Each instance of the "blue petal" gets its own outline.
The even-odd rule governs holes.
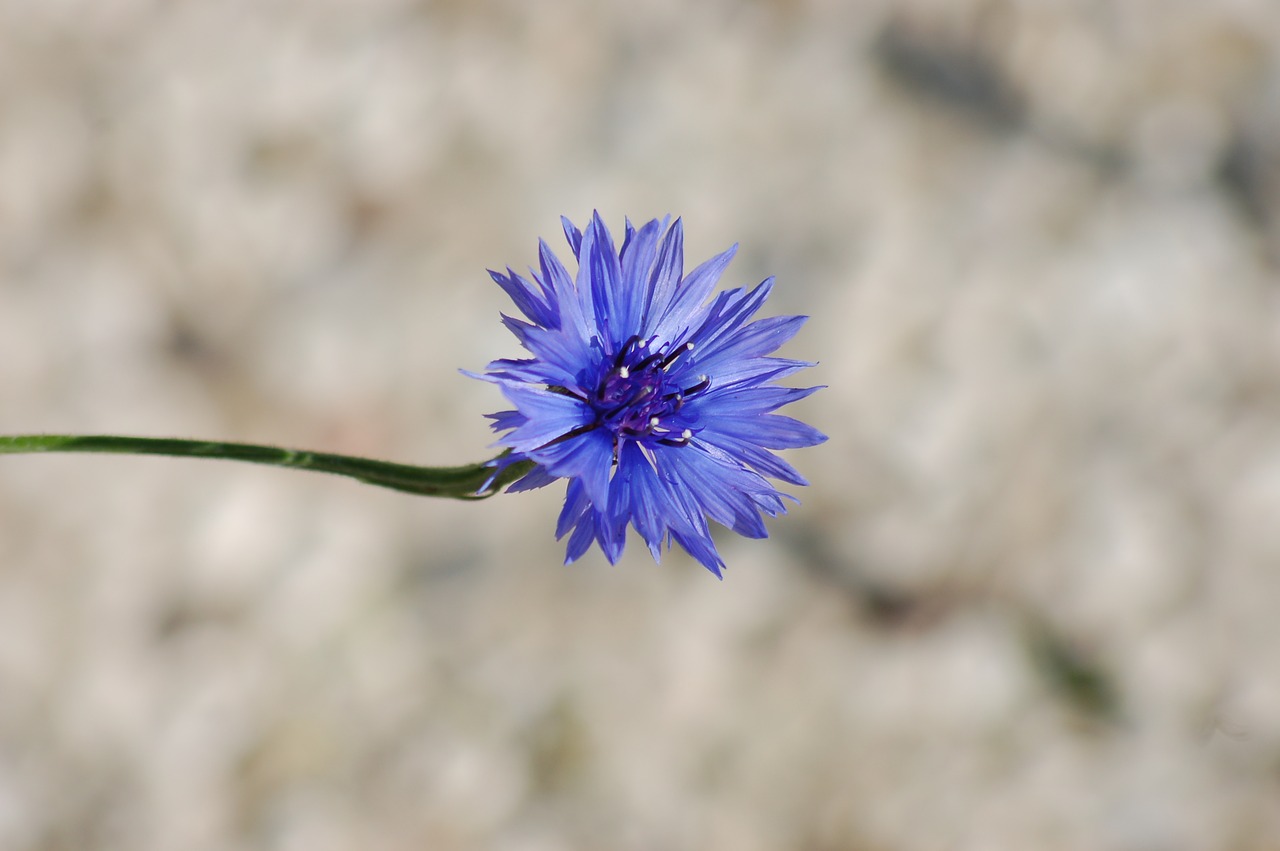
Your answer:
[[[574,281],[559,259],[544,240],[539,240],[539,261],[543,279],[555,295],[555,299],[558,309],[560,327],[567,340],[577,344],[575,351],[581,358],[588,354],[586,345],[591,336],[591,327],[588,325]]]
[[[696,443],[664,452],[662,457],[663,471],[669,471],[671,478],[687,486],[707,515],[744,536],[756,538],[767,537],[767,532],[759,515],[760,509],[772,515],[785,511],[775,489],[768,482],[716,447]]]
[[[594,515],[597,542],[609,562],[614,565],[619,561],[624,551],[626,528],[625,520],[619,520],[612,518],[597,510]]]
[[[577,281],[577,288],[580,294],[589,293],[594,325],[611,353],[616,351],[623,339],[620,329],[625,328],[626,315],[623,304],[620,261],[610,233],[596,212],[583,237]]]
[[[490,424],[493,431],[507,431],[519,427],[527,422],[527,417],[517,411],[505,411],[484,415],[495,422]]]
[[[703,536],[695,536],[687,535],[672,531],[671,536],[677,543],[702,564],[718,578],[723,578],[723,571],[726,566],[715,547],[714,542],[709,535]]]
[[[689,327],[696,312],[706,300],[718,282],[723,272],[736,253],[736,244],[724,252],[703,263],[682,279],[673,298],[653,330],[661,339],[677,339],[678,335]]]
[[[608,503],[609,476],[612,467],[613,453],[612,439],[600,428],[570,439],[529,451],[530,457],[547,468],[550,473],[560,477],[579,479],[586,490],[586,496],[595,506],[603,509]],[[517,451],[525,451],[517,446]]]
[[[531,283],[515,273],[508,267],[506,275],[488,269],[491,277],[511,298],[518,308],[533,322],[549,327],[555,323],[555,317],[549,305],[535,289]]]
[[[764,385],[769,382],[783,378],[815,365],[810,362],[768,357],[758,357],[726,364],[714,370],[716,387],[722,391],[737,390]],[[699,362],[696,368],[699,372],[702,366]]]
[[[594,415],[590,408],[577,399],[538,388],[506,381],[499,381],[500,390],[526,419],[525,423],[518,427],[503,440],[504,444],[525,453],[535,450],[593,420]]]
[[[523,345],[526,337],[529,331],[536,328],[537,326],[509,316],[504,313],[500,313],[500,319],[503,325],[512,332]]]
[[[707,318],[700,327],[688,336],[697,345],[692,360],[697,362],[700,371],[716,377],[716,384],[725,385],[724,373],[732,373],[772,352],[792,337],[807,320],[804,316],[771,317],[742,326],[761,307],[772,286],[772,279],[768,279],[748,294],[739,289],[720,294],[707,311]]]
[[[808,318],[804,316],[782,316],[763,319],[752,323],[734,333],[722,336],[710,343],[700,346],[698,360],[703,370],[710,374],[718,374],[722,368],[728,367],[766,355],[776,350],[796,334]]]
[[[665,315],[683,274],[683,232],[681,219],[677,219],[661,240],[645,294],[645,301],[639,333],[644,337],[648,337],[661,318]]]
[[[544,369],[540,372],[528,374],[539,376],[529,379],[536,383],[569,387],[577,383],[577,374],[582,368],[581,346],[561,330],[551,330],[539,328],[525,328],[520,333],[521,341],[532,354],[543,363]]]
[[[744,288],[737,288],[720,293],[704,313],[706,317],[698,329],[690,334],[702,351],[709,353],[719,348],[725,339],[731,338],[764,304],[773,287],[773,279],[769,278],[749,291]]]
[[[496,359],[485,366],[491,376],[527,383],[557,385],[562,386],[573,380],[562,368],[549,359],[531,358],[533,359]]]
[[[684,482],[661,471],[660,475],[670,501],[670,512],[681,518],[681,525],[686,525],[690,531],[683,531],[679,528],[672,528],[668,535],[719,578],[725,565],[716,548],[698,500]]]
[[[576,258],[580,255],[581,244],[583,237],[581,231],[566,217],[562,216],[561,221],[564,234]]]
[[[544,487],[558,480],[558,478],[550,474],[542,467],[536,467],[528,473],[507,488],[507,493],[516,493]]]
[[[619,250],[619,256],[624,259],[627,254],[629,246],[637,231],[633,225],[629,217],[624,217],[624,238],[621,246]]]
[[[825,442],[827,437],[816,429],[796,419],[784,415],[770,414],[761,416],[718,416],[711,420],[708,429],[727,434],[769,449],[785,449],[807,447]]]
[[[572,479],[567,485],[565,503],[558,519],[555,535],[557,540],[561,539],[570,529],[575,527],[584,513],[590,509],[591,505],[586,496],[585,490],[580,480]]]
[[[632,230],[621,252],[621,286],[619,306],[622,317],[620,325],[624,332],[628,330],[644,339],[647,335],[643,333],[643,315],[649,300],[650,275],[657,258],[656,249],[658,237],[665,224],[655,219],[650,221],[637,231]]]
[[[778,479],[794,485],[804,486],[809,483],[794,467],[760,445],[753,436],[744,437],[736,433],[723,431],[716,425],[707,427],[700,431],[698,436],[699,440],[716,446],[753,468],[762,475]]]
[[[718,387],[714,382],[709,390],[690,399],[685,407],[689,414],[708,417],[731,416],[747,416],[767,413],[804,398],[823,388],[819,386],[804,388],[793,388],[773,386],[741,387]]]
[[[619,451],[618,469],[611,483],[608,513],[611,517],[625,521],[629,519],[645,541],[656,562],[660,560],[660,547],[667,530],[666,512],[662,510],[665,499],[665,494],[656,472],[637,444],[629,441]]]
[[[584,554],[590,546],[595,537],[595,519],[594,512],[588,512],[580,518],[567,545],[565,563],[569,564]]]

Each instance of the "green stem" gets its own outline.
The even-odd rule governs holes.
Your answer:
[[[264,445],[165,438],[132,437],[108,435],[18,435],[0,437],[0,454],[51,452],[86,452],[224,459],[322,472],[350,477],[369,484],[420,495],[462,499],[482,499],[493,495],[531,470],[534,462],[522,461],[506,467],[494,476],[493,461],[458,467],[432,468],[400,464],[353,456],[286,449]]]

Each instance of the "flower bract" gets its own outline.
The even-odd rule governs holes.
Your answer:
[[[767,537],[762,515],[785,514],[783,496],[768,479],[804,486],[804,478],[771,450],[811,446],[827,439],[811,426],[773,411],[819,388],[788,388],[773,383],[813,364],[769,355],[796,333],[807,317],[786,316],[752,320],[773,288],[772,277],[755,287],[713,291],[736,249],[736,245],[684,274],[682,221],[653,220],[636,229],[628,220],[620,249],[597,213],[584,230],[561,220],[578,269],[572,275],[544,241],[540,241],[538,266],[526,277],[511,271],[490,273],[526,318],[502,320],[532,357],[494,360],[480,378],[496,383],[515,409],[490,415],[501,446],[509,449],[500,464],[529,460],[537,466],[508,490],[521,491],[567,479],[566,500],[555,531],[558,538],[568,535],[566,564],[580,557],[595,541],[611,563],[621,558],[628,526],[634,527],[657,560],[663,544],[677,543],[719,577],[725,565],[709,532],[708,517],[746,537]]]

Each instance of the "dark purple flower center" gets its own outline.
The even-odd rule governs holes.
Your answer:
[[[595,414],[595,421],[576,428],[546,445],[551,445],[603,427],[613,435],[615,450],[620,439],[627,438],[677,447],[687,445],[693,436],[692,430],[676,422],[675,417],[689,398],[705,391],[710,387],[710,379],[704,375],[688,376],[678,361],[695,346],[692,342],[652,350],[652,343],[633,335],[622,346],[617,353],[603,360],[598,370],[599,377],[589,389],[550,387],[552,391],[575,397],[588,404]]]

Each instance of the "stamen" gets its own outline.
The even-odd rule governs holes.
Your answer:
[[[576,427],[565,433],[540,446],[536,447],[534,451],[539,451],[550,447],[587,433],[598,427],[599,421]]]
[[[687,446],[691,441],[692,431],[686,427],[678,438],[661,438],[658,442],[664,445],[676,447],[680,447]]]
[[[577,399],[583,402],[589,402],[586,394],[576,390],[562,386],[554,385],[548,385],[546,388],[547,391]]]
[[[615,368],[622,367],[630,348],[640,342],[640,337],[637,335],[631,335],[624,343],[618,352],[615,358]]]
[[[636,372],[639,372],[644,370],[662,357],[660,353],[654,353],[641,361],[635,365]]]
[[[657,416],[651,416],[643,427],[632,425],[623,426],[619,431],[623,434],[632,437],[643,437],[653,435],[656,429],[660,427],[660,418]],[[660,434],[668,434],[668,431],[664,431]]]
[[[595,423],[578,427],[547,443],[542,449],[601,427],[611,433],[616,447],[619,440],[632,440],[643,446],[653,446],[658,443],[675,447],[688,445],[693,434],[688,428],[680,431],[671,427],[669,417],[679,411],[690,396],[703,392],[711,386],[710,377],[700,374],[695,377],[693,387],[681,388],[663,372],[696,347],[690,340],[672,348],[656,343],[657,337],[642,339],[635,334],[626,340],[605,363],[596,392],[567,389],[561,391],[589,404],[595,413]]]
[[[661,362],[661,368],[665,370],[679,357],[683,354],[694,349],[694,342],[689,341],[678,347]]]
[[[686,396],[693,396],[706,390],[711,386],[710,378],[706,375],[700,375],[698,384],[684,390],[683,393]]]
[[[603,419],[607,419],[611,418],[625,409],[642,401],[654,392],[654,388],[650,385],[645,385],[641,387],[630,397],[603,414]]]

